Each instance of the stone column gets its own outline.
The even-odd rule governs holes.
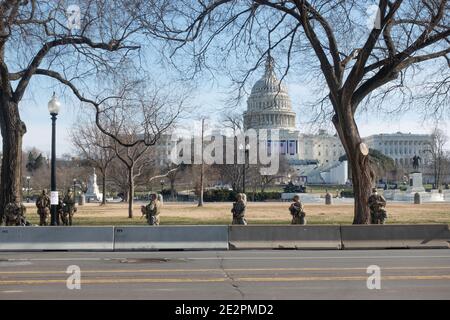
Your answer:
[[[326,195],[325,196],[325,204],[327,205],[331,205],[332,203],[332,198],[331,194],[327,191]]]
[[[414,204],[421,204],[421,197],[420,192],[419,194],[418,192],[414,194]]]

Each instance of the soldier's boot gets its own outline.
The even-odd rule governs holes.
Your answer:
[[[72,220],[73,214],[69,214],[69,218],[68,225],[71,226],[72,226]]]
[[[46,222],[46,218],[45,214],[40,214],[40,221],[39,225],[41,226],[45,226],[47,225]]]
[[[371,211],[370,214],[370,223],[373,224],[377,224],[377,217],[375,213]]]
[[[382,212],[380,213],[379,222],[380,224],[384,225],[386,220],[386,217],[384,212]]]
[[[70,217],[69,219],[70,215],[68,214],[64,214],[62,217],[64,226],[69,226],[69,221]]]
[[[303,215],[303,218],[301,215],[299,223],[301,225],[305,225],[306,223],[306,219]]]

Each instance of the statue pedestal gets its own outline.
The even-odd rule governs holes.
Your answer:
[[[89,178],[87,191],[85,195],[85,198],[87,202],[97,202],[102,200],[102,193],[100,193],[99,188],[97,184],[97,176],[94,169],[93,173]]]
[[[423,186],[423,182],[422,173],[420,172],[414,172],[409,175],[409,186],[407,189],[408,192],[424,192],[425,190],[425,188]]]

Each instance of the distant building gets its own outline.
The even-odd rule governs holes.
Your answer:
[[[430,155],[428,151],[432,142],[432,136],[427,134],[417,134],[396,132],[392,134],[380,134],[369,136],[364,139],[365,143],[371,148],[379,151],[385,155],[392,158],[397,166],[408,168],[412,166],[412,158],[416,155],[421,157],[423,164],[429,162]]]
[[[278,149],[281,156],[285,157],[297,176],[307,181],[313,172],[317,183],[327,183],[338,184],[345,183],[347,179],[347,165],[339,166],[339,159],[345,152],[337,136],[329,135],[322,129],[318,135],[302,134],[296,127],[296,114],[292,109],[292,104],[286,86],[277,79],[274,70],[274,60],[270,55],[266,61],[265,72],[262,78],[256,82],[247,101],[247,109],[243,114],[245,130],[252,129],[259,130],[264,129],[268,130],[275,129],[279,130],[279,140],[267,140],[268,147]]]

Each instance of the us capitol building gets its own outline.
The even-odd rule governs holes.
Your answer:
[[[305,134],[300,132],[296,126],[297,121],[296,114],[293,110],[287,87],[277,79],[274,69],[274,60],[270,55],[266,62],[264,75],[255,83],[247,100],[247,109],[243,114],[244,130],[253,129],[257,131],[263,129],[276,129],[280,132],[277,141],[267,140],[268,149],[273,148],[278,149],[280,154],[287,162],[291,170],[295,172],[292,176],[293,183],[305,183],[345,184],[348,179],[348,161],[338,161],[345,152],[337,135],[330,135],[324,130],[319,130],[318,134]],[[408,168],[412,157],[417,154],[426,162],[427,154],[426,150],[431,142],[431,135],[395,133],[396,134],[377,134],[363,139],[370,148],[378,150],[393,159],[398,166]],[[163,135],[158,142],[157,147],[161,164],[168,161],[173,142],[170,142],[170,135]],[[222,133],[218,133],[226,139],[231,139]],[[209,138],[205,137],[205,143],[208,144]]]
[[[347,180],[347,161],[339,162],[339,158],[345,153],[338,137],[327,134],[323,129],[316,135],[303,134],[296,128],[296,114],[293,110],[287,87],[277,79],[274,70],[274,60],[270,55],[266,62],[264,76],[255,83],[247,102],[247,109],[243,115],[245,130],[252,129],[275,129],[279,130],[279,137],[277,141],[268,140],[268,146],[279,150],[281,156],[285,158],[290,167],[295,171],[295,178],[299,182],[344,184]]]
[[[325,130],[319,130],[319,134],[303,134],[296,128],[296,114],[293,110],[287,87],[277,79],[274,69],[274,60],[270,55],[266,62],[264,76],[254,84],[247,102],[247,110],[243,113],[244,129],[279,129],[279,141],[268,141],[268,147],[273,144],[275,148],[279,148],[280,154],[285,157],[289,165],[296,173],[296,179],[314,183],[344,184],[347,180],[348,165],[346,161],[339,161],[340,157],[346,153],[337,135],[328,135]],[[431,142],[431,135],[421,134],[410,134],[396,133],[394,134],[378,134],[363,139],[370,148],[376,149],[393,159],[397,165],[408,167],[411,159],[415,154],[426,160],[427,154],[426,150]]]

